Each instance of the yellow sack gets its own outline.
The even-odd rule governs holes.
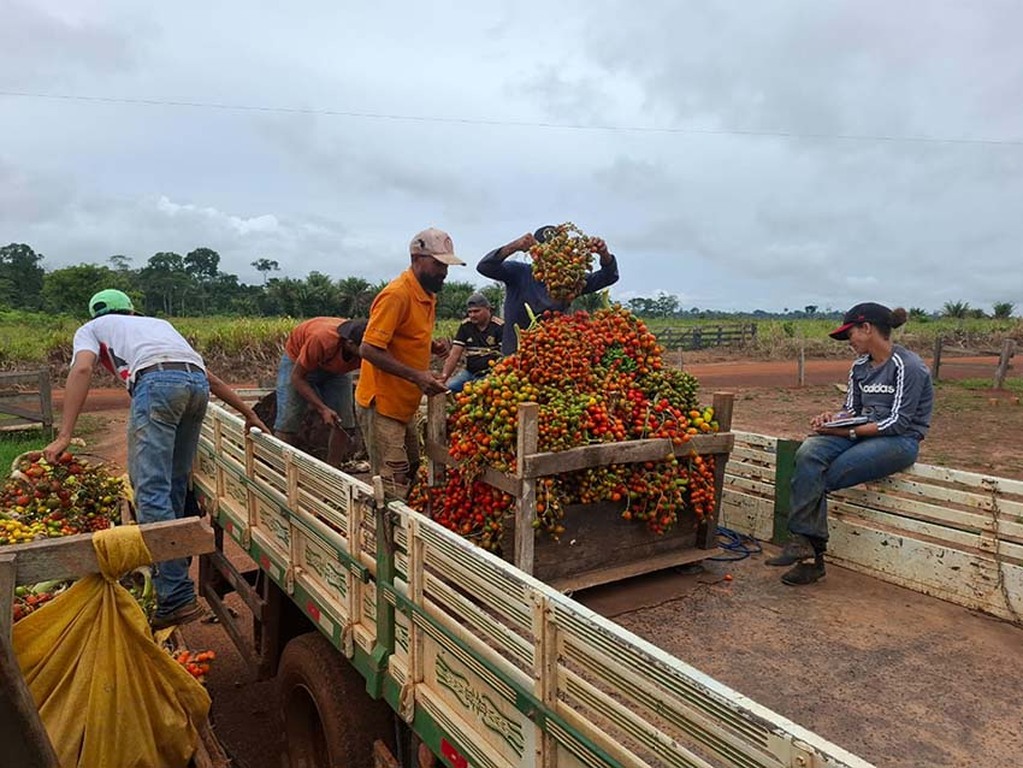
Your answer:
[[[13,648],[62,767],[170,768],[187,765],[198,742],[198,726],[207,716],[211,700],[202,685],[155,643],[144,613],[129,593],[116,582],[121,575],[153,560],[137,526],[123,526],[94,533],[93,542],[102,573],[84,577],[57,598],[13,625]]]

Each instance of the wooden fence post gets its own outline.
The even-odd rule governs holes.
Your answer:
[[[801,338],[800,343],[798,356],[797,369],[798,386],[802,388],[805,384],[805,340]]]
[[[938,381],[940,366],[943,341],[942,337],[939,335],[935,340],[931,371],[931,376],[933,381]]]
[[[54,429],[52,403],[52,393],[50,376],[48,369],[41,369],[39,373],[39,388],[43,431],[51,440],[54,434]]]
[[[1011,339],[1007,339],[1003,342],[1003,346],[994,378],[994,389],[999,390],[1003,388],[1004,383],[1008,370],[1011,358],[1013,357],[1015,350],[1015,342]]]

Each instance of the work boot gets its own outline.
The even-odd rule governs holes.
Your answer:
[[[813,562],[800,562],[782,575],[781,580],[784,584],[791,586],[800,586],[812,584],[825,578],[826,574],[824,560],[822,554],[815,557]]]
[[[766,564],[772,566],[788,566],[814,557],[816,553],[810,540],[805,536],[793,533],[785,544],[781,553],[774,557],[765,560]]]
[[[153,630],[157,630],[164,629],[168,627],[181,625],[202,618],[205,614],[205,610],[194,600],[163,616],[158,615],[153,618],[151,622],[151,626]]]

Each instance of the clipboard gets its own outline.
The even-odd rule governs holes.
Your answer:
[[[865,416],[854,416],[835,420],[824,423],[822,426],[826,428],[836,428],[853,427],[867,423],[871,420]]]

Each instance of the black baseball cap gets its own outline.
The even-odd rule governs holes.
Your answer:
[[[545,243],[552,239],[557,233],[559,228],[554,225],[544,225],[537,229],[534,234],[534,238],[540,243]]]
[[[837,340],[848,340],[850,330],[854,326],[866,323],[891,328],[893,322],[892,311],[883,305],[871,302],[867,302],[856,305],[846,312],[841,325],[829,333],[830,337]]]
[[[357,346],[361,345],[363,336],[369,322],[363,318],[343,321],[338,327],[338,333],[341,338],[346,339],[350,341]]]

